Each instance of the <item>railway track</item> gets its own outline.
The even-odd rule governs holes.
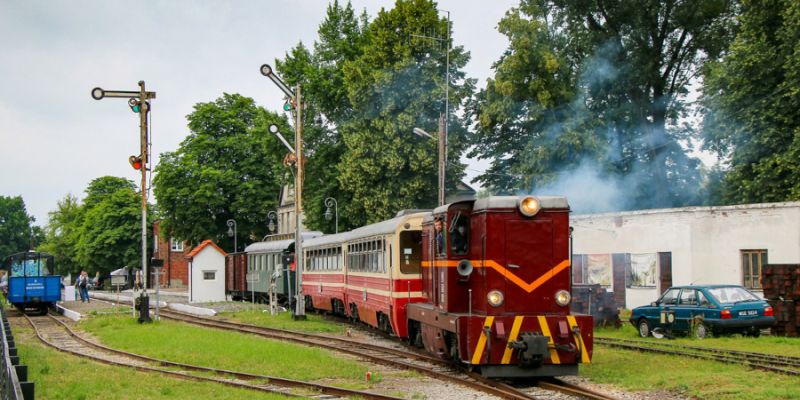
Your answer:
[[[608,346],[632,350],[681,356],[747,366],[756,369],[795,376],[800,375],[800,357],[795,357],[779,355],[695,346],[681,345],[664,342],[656,342],[640,340],[594,337],[595,343]]]
[[[72,354],[76,356],[107,364],[132,368],[142,371],[164,374],[182,379],[211,382],[255,391],[275,393],[289,397],[312,398],[350,398],[354,397],[379,400],[396,400],[400,398],[366,392],[335,387],[288,379],[211,368],[156,359],[107,347],[84,338],[71,329],[68,325],[53,315],[32,317],[22,314],[34,329],[38,338],[47,345],[60,351]],[[298,389],[303,394],[298,394]]]
[[[268,338],[288,341],[327,349],[347,354],[376,363],[419,372],[430,377],[468,387],[493,396],[508,399],[523,400],[536,399],[531,395],[506,383],[486,378],[478,374],[457,369],[449,362],[427,354],[410,350],[370,344],[354,340],[336,337],[325,336],[302,332],[283,330],[189,315],[175,312],[162,310],[160,317],[201,326],[252,334]],[[607,400],[614,398],[555,379],[537,382],[540,388],[590,399]]]

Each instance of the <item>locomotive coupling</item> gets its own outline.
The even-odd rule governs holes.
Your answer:
[[[535,368],[541,366],[545,356],[549,355],[548,343],[550,338],[544,336],[537,332],[522,332],[518,340],[510,341],[508,347],[519,351],[520,366],[527,368],[531,367]]]

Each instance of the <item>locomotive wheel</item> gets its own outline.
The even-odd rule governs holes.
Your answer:
[[[422,339],[421,329],[419,323],[415,321],[409,321],[408,332],[409,330],[409,344],[410,344],[418,348],[423,348],[424,346]]]
[[[449,345],[450,355],[451,359],[455,361],[460,361],[460,357],[458,345],[458,341],[455,335],[449,334],[447,336],[450,346]]]

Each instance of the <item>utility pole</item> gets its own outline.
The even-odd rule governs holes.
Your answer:
[[[302,113],[303,109],[301,86],[297,84],[296,91],[296,100],[295,145],[297,161],[296,166],[297,172],[295,178],[295,211],[296,215],[295,236],[295,253],[297,293],[297,298],[296,309],[294,319],[306,320],[304,298],[302,290],[302,271],[304,263],[301,228],[302,224],[302,196],[304,169],[304,158],[302,134],[303,132]]]
[[[438,127],[438,203],[440,206],[445,204],[446,201],[445,196],[445,177],[446,155],[446,115],[440,115]]]
[[[269,65],[263,64],[260,69],[261,73],[273,81],[284,93],[289,99],[284,107],[285,111],[295,110],[295,148],[291,148],[279,132],[276,125],[270,126],[269,130],[279,138],[295,157],[295,243],[296,289],[296,306],[293,318],[297,320],[306,320],[304,298],[302,291],[302,283],[303,253],[301,228],[302,224],[302,192],[304,168],[303,142],[302,137],[303,129],[302,114],[303,106],[301,88],[299,84],[293,92],[273,71]]]
[[[156,98],[156,93],[146,91],[144,81],[138,81],[139,91],[107,91],[97,87],[92,90],[91,95],[96,100],[100,100],[105,97],[118,98],[128,98],[128,104],[132,111],[139,114],[140,130],[140,153],[138,157],[134,155],[129,158],[130,166],[141,171],[141,263],[143,284],[142,291],[139,295],[140,316],[139,322],[150,322],[149,311],[149,299],[147,293],[147,280],[148,276],[147,257],[147,173],[150,162],[148,152],[148,128],[147,115],[150,110],[150,104],[148,100]]]
[[[439,167],[438,180],[439,192],[438,205],[444,205],[446,201],[444,191],[447,160],[447,148],[449,124],[449,94],[450,72],[450,45],[451,39],[450,34],[451,30],[450,11],[444,10],[439,10],[447,13],[447,33],[445,38],[434,36],[412,34],[411,37],[426,39],[445,43],[446,49],[446,63],[444,105],[444,112],[440,114],[438,133],[439,159]]]

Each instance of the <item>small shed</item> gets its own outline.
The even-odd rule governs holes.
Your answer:
[[[221,301],[226,300],[225,287],[225,259],[228,254],[211,240],[206,240],[189,252],[186,257],[189,264],[189,303]]]

